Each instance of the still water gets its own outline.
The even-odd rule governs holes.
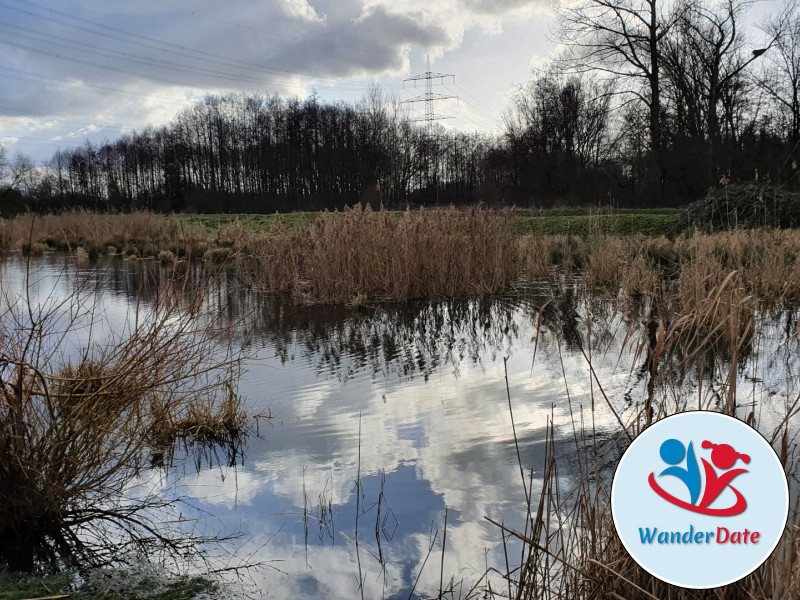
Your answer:
[[[598,440],[613,439],[619,428],[615,411],[625,421],[642,406],[647,380],[637,348],[642,336],[644,308],[629,307],[616,299],[592,299],[581,293],[579,282],[558,280],[521,285],[502,298],[373,306],[361,311],[329,306],[299,307],[288,298],[265,295],[219,274],[208,302],[215,319],[237,322],[237,338],[247,356],[240,388],[251,413],[263,416],[236,458],[213,454],[149,472],[136,486],[157,486],[166,496],[186,498],[186,528],[204,535],[237,535],[221,546],[202,550],[224,567],[251,564],[242,585],[268,597],[317,598],[403,598],[436,596],[441,586],[460,596],[491,566],[506,571],[501,533],[486,517],[522,528],[526,503],[515,446],[506,385],[506,372],[519,450],[527,478],[532,472],[534,505],[542,470],[548,421],[554,422],[555,444],[564,486],[568,487],[577,431],[586,426]],[[113,257],[97,264],[75,264],[64,271],[64,256],[50,255],[33,262],[27,287],[35,304],[68,296],[77,284],[89,291],[98,326],[76,333],[73,350],[124,325],[134,310],[144,310],[164,274],[157,267]],[[743,363],[738,401],[742,411],[756,410],[763,423],[778,422],[798,390],[797,342],[787,338],[787,327],[797,315],[782,314],[766,319],[749,358]],[[26,263],[8,258],[0,276],[3,295],[11,300],[24,290]],[[696,386],[689,381],[675,382],[674,391],[691,408]],[[592,360],[597,379],[591,377],[588,360]],[[441,559],[446,517],[446,551]]]

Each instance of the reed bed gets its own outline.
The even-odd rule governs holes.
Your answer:
[[[298,303],[400,300],[494,294],[506,291],[520,275],[533,280],[559,273],[583,275],[583,281],[597,293],[629,297],[679,296],[686,302],[719,286],[731,272],[737,271],[736,283],[749,297],[774,305],[800,302],[800,230],[741,230],[713,234],[685,233],[673,239],[663,237],[588,235],[521,236],[515,234],[515,214],[509,211],[439,209],[396,212],[357,207],[338,213],[319,213],[313,221],[291,224],[273,218],[268,229],[254,229],[238,218],[211,230],[200,222],[142,212],[127,214],[99,214],[83,211],[37,217],[28,215],[0,222],[0,247],[38,255],[52,248],[90,257],[108,253],[155,258],[167,264],[200,257],[207,266],[235,269],[254,285],[267,291],[292,294]],[[686,306],[674,305],[679,314]]]
[[[759,600],[800,597],[800,504],[791,508],[782,540],[768,560],[744,579],[718,589],[696,590],[674,587],[648,574],[630,557],[617,536],[611,513],[611,478],[616,460],[635,437],[656,420],[687,409],[714,410],[743,418],[772,442],[793,486],[799,457],[788,421],[798,413],[797,401],[787,402],[785,419],[770,429],[760,427],[757,408],[736,406],[736,395],[743,359],[757,332],[759,310],[763,307],[793,303],[796,266],[793,253],[800,243],[798,232],[742,232],[668,240],[607,243],[596,255],[617,263],[623,273],[646,261],[648,273],[658,269],[654,256],[662,256],[671,284],[649,297],[652,317],[638,325],[629,339],[637,349],[635,362],[641,361],[648,380],[647,393],[621,414],[613,407],[623,405],[605,397],[621,426],[612,438],[594,438],[594,410],[576,429],[566,455],[559,452],[552,418],[549,422],[544,464],[535,467],[544,472],[540,497],[530,497],[530,482],[522,481],[528,501],[524,528],[515,531],[496,521],[508,557],[512,538],[522,547],[521,560],[506,565],[502,590],[482,587],[480,598],[614,599],[729,600],[744,598]],[[587,281],[617,289],[618,280],[602,277],[607,267],[589,262]],[[558,467],[565,459],[577,473],[574,485],[564,488]],[[696,406],[680,382],[690,374],[696,385]],[[592,373],[592,349],[581,348]],[[787,343],[797,344],[798,331],[787,332]],[[775,289],[776,298],[756,296]],[[774,258],[769,252],[784,252],[784,257]],[[548,304],[558,304],[555,296]]]
[[[691,408],[720,411],[726,414],[744,416],[748,424],[761,431],[775,448],[791,482],[797,466],[797,449],[790,441],[796,433],[789,428],[789,419],[798,413],[797,402],[786,406],[786,417],[771,430],[760,429],[756,409],[736,406],[737,374],[756,327],[756,301],[750,294],[762,280],[749,270],[766,263],[794,266],[790,260],[783,263],[753,250],[773,243],[786,250],[797,243],[797,235],[780,236],[770,241],[739,232],[721,237],[702,237],[674,242],[677,259],[692,255],[699,261],[685,263],[660,311],[679,306],[685,311],[668,324],[656,313],[651,321],[641,323],[631,341],[638,346],[637,361],[642,358],[649,380],[646,397],[641,397],[623,413],[616,413],[614,399],[605,399],[621,424],[615,436],[600,440],[594,437],[594,411],[577,426],[566,456],[559,454],[552,418],[549,423],[544,464],[535,466],[543,471],[542,491],[538,498],[531,497],[529,481],[520,482],[528,502],[524,527],[516,531],[496,521],[508,557],[513,539],[523,550],[518,563],[507,562],[502,589],[487,587],[480,589],[481,598],[628,599],[714,600],[800,598],[800,505],[792,507],[781,543],[767,561],[744,579],[718,589],[696,590],[674,587],[648,574],[629,556],[615,532],[610,505],[610,480],[616,460],[637,435],[657,419]],[[697,385],[697,405],[687,398],[678,381],[693,372]],[[565,459],[577,473],[574,485],[564,488],[558,467]],[[709,356],[722,368],[724,377],[711,378],[707,368]],[[591,373],[592,348],[582,348]],[[786,343],[797,343],[798,331],[793,332]],[[714,378],[715,385],[702,385]],[[741,258],[746,252],[751,263]]]
[[[200,226],[185,227],[180,220],[142,212],[125,215],[100,215],[84,211],[39,217],[26,216],[2,223],[4,246],[35,254],[51,248],[75,252],[79,247],[91,257],[113,250],[138,256],[152,256],[165,263],[193,256],[202,257],[207,264],[236,268],[255,285],[272,292],[292,292],[298,302],[351,302],[355,299],[388,300],[494,294],[506,290],[518,276],[520,259],[517,237],[513,234],[512,213],[474,208],[463,212],[455,209],[394,212],[355,208],[339,213],[320,213],[311,225],[290,227],[277,219],[267,231],[255,231],[236,220],[211,232]]]
[[[232,238],[233,255],[251,260],[253,281],[273,292],[292,291],[299,302],[348,302],[369,300],[401,300],[495,294],[507,290],[518,276],[519,266],[518,241],[511,231],[511,213],[475,209],[460,211],[455,209],[407,211],[399,216],[393,213],[356,207],[341,214],[321,213],[311,227],[289,229],[281,225],[273,226],[267,234],[253,234],[241,230],[233,237],[229,230],[222,233]]]
[[[157,256],[160,251],[169,251],[181,256],[201,256],[208,248],[208,232],[202,227],[186,225],[177,217],[167,217],[144,211],[121,214],[101,214],[83,210],[77,210],[55,215],[45,215],[41,216],[25,215],[0,223],[0,248],[15,249],[27,252],[35,245],[38,252],[48,249],[68,251],[81,247],[92,257],[114,251],[139,256]]]
[[[518,254],[516,237],[511,233],[510,213],[497,213],[475,209],[463,212],[454,209],[431,211],[407,211],[398,219],[383,211],[379,212],[357,209],[346,212],[343,219],[321,218],[308,230],[303,245],[308,245],[308,251],[303,258],[303,268],[308,280],[308,292],[312,298],[331,300],[356,297],[363,294],[371,298],[405,300],[412,298],[494,294],[506,290],[518,275]]]

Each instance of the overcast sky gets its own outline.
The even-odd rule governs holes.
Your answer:
[[[403,84],[403,79],[425,71],[427,54],[433,71],[456,75],[434,91],[461,98],[438,103],[439,113],[456,117],[445,124],[467,130],[497,130],[509,88],[528,79],[531,63],[549,50],[548,32],[552,19],[547,0],[233,0],[143,0],[138,2],[109,0],[0,0],[0,141],[13,152],[24,151],[39,161],[48,160],[56,149],[116,138],[120,133],[166,123],[182,106],[211,92],[230,91],[306,96],[314,89],[323,100],[358,100],[372,81],[408,100],[425,89]],[[413,117],[422,114],[423,104],[408,105]]]

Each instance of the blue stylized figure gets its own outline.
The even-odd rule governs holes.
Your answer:
[[[685,450],[683,443],[676,439],[668,439],[661,444],[660,451],[660,455],[664,462],[673,466],[669,467],[660,473],[660,476],[665,475],[674,475],[683,481],[689,490],[691,499],[690,503],[694,505],[700,493],[701,483],[700,472],[691,441],[688,447],[688,451]],[[686,456],[686,468],[675,466],[683,460],[685,454]]]

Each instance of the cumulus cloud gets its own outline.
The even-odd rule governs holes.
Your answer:
[[[305,0],[284,0],[284,9],[288,15],[301,20],[314,22],[324,20],[309,3]]]
[[[529,0],[461,0],[464,7],[468,10],[484,14],[501,15],[520,10],[524,10],[528,12],[543,13],[548,11],[548,1],[542,0],[532,2]]]
[[[206,94],[223,91],[260,92],[302,96],[314,89],[326,98],[354,98],[374,80],[399,87],[399,80],[411,72],[412,59],[428,54],[435,59],[458,49],[469,31],[500,33],[505,18],[518,20],[520,14],[541,9],[542,4],[510,0],[409,0],[399,3],[392,0],[251,0],[237,3],[235,10],[210,0],[115,4],[93,0],[39,0],[35,2],[9,0],[0,23],[0,127],[5,137],[30,138],[42,143],[77,140],[69,133],[84,132],[95,142],[118,135],[122,131],[167,123],[180,108]],[[46,129],[50,137],[33,136],[34,129]]]

